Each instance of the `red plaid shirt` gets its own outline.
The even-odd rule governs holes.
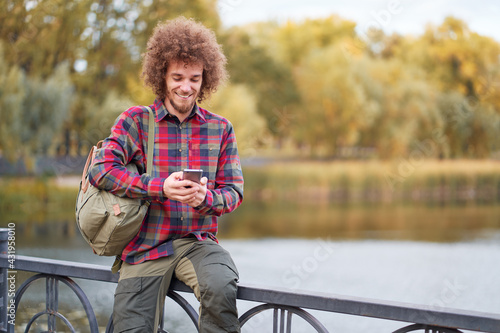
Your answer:
[[[217,217],[234,210],[241,204],[243,197],[243,179],[233,127],[229,121],[195,105],[191,114],[183,123],[168,112],[162,101],[156,99],[154,105],[150,106],[155,114],[155,142],[153,162],[153,170],[148,170],[148,174],[143,174],[147,164],[146,158],[148,138],[148,127],[149,113],[145,107],[132,107],[120,115],[112,128],[110,136],[104,140],[103,147],[98,151],[95,163],[90,171],[90,182],[95,186],[109,191],[117,195],[151,200],[149,212],[138,234],[124,249],[121,258],[128,263],[137,264],[147,260],[152,260],[173,254],[172,240],[193,234],[199,240],[210,238],[216,240],[218,226]],[[203,176],[208,178],[206,200],[198,207],[194,208],[163,196],[163,183],[170,174],[186,168],[203,169]],[[129,163],[136,163],[140,174],[130,174],[124,166]]]

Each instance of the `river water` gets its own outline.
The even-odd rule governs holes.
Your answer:
[[[292,206],[267,218],[246,211],[220,222],[227,224],[221,229],[220,242],[231,253],[240,271],[240,283],[266,287],[275,287],[299,291],[324,293],[427,305],[439,310],[443,307],[496,313],[500,313],[500,233],[498,207],[399,207],[395,209],[380,207],[358,208],[335,213],[329,209],[317,207],[308,211],[303,207]],[[113,259],[94,256],[78,234],[54,232],[45,228],[19,228],[17,254],[109,265]],[[396,322],[312,311],[330,332],[391,332],[407,324]],[[111,311],[115,284],[79,281],[99,316],[99,324],[104,327]],[[189,320],[172,301],[166,303],[166,327],[169,332],[195,332]],[[264,312],[244,326],[243,332],[271,332],[271,312]],[[35,292],[22,301],[21,310],[31,311],[42,298]],[[292,332],[311,332],[308,326],[296,318]],[[70,298],[61,293],[61,302],[69,304],[70,310],[77,307]],[[239,302],[240,314],[256,304]],[[198,302],[190,295],[185,296],[196,309]],[[34,290],[43,293],[43,287],[34,286]],[[254,208],[254,212],[264,213],[265,209]]]

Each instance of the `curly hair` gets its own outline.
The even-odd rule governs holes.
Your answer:
[[[203,64],[202,84],[200,90],[198,98],[198,102],[202,101],[212,93],[216,91],[219,85],[223,83],[227,80],[228,76],[226,69],[227,60],[222,51],[222,47],[217,42],[215,33],[201,24],[191,19],[187,19],[183,17],[178,18],[161,23],[155,28],[147,44],[147,52],[143,54],[143,61],[142,76],[146,85],[151,87],[153,91],[160,99],[164,101],[166,97],[166,74],[169,63],[177,61],[183,61],[189,63],[195,63],[199,62]]]

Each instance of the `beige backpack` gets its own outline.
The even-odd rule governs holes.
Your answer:
[[[76,223],[83,237],[98,256],[120,256],[127,244],[136,236],[149,209],[150,202],[146,200],[123,197],[119,197],[107,191],[99,189],[90,184],[88,177],[89,169],[93,165],[97,150],[102,147],[102,140],[91,149],[84,168],[76,203]],[[152,168],[154,141],[154,115],[151,109],[147,107],[149,112],[147,162],[146,173],[151,172]],[[127,164],[127,169],[132,172],[139,173],[135,164]]]

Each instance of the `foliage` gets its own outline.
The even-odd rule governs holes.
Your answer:
[[[24,74],[17,66],[9,66],[4,57],[4,48],[3,43],[0,43],[0,116],[2,120],[0,123],[0,148],[9,160],[15,159],[16,150],[19,144],[14,135],[20,131],[20,124],[19,120],[22,116],[21,111],[21,107],[26,94],[23,84],[25,79]]]
[[[84,120],[86,125],[81,138],[81,143],[85,151],[89,150],[91,146],[95,145],[99,141],[110,135],[110,129],[119,115],[134,104],[131,100],[123,96],[118,95],[117,91],[111,90],[106,96],[103,102],[98,104],[92,98],[87,98],[82,101],[82,107],[85,111],[84,114],[88,117]]]
[[[22,115],[19,119],[20,123],[19,142],[23,147],[28,147],[30,151],[46,155],[55,135],[62,127],[63,122],[68,115],[70,106],[72,101],[73,87],[69,78],[69,71],[66,63],[61,63],[46,80],[38,78],[27,79],[24,85],[26,89],[26,96],[21,107],[22,111]]]
[[[231,77],[231,81],[237,84],[245,84],[257,96],[256,105],[259,114],[266,120],[268,129],[278,138],[282,138],[290,135],[290,131],[289,109],[295,104],[299,102],[295,83],[291,78],[292,74],[289,67],[271,57],[262,46],[252,44],[250,35],[242,29],[238,28],[233,28],[222,35],[221,39],[224,44],[228,60],[228,67]]]
[[[279,23],[271,21],[224,29],[221,25],[215,0],[102,1],[84,0],[7,0],[0,3],[0,117],[0,147],[2,155],[11,159],[37,154],[85,154],[89,145],[106,136],[116,115],[133,104],[151,104],[154,97],[140,82],[140,60],[148,38],[158,22],[181,15],[198,20],[215,30],[227,56],[232,83],[213,96],[209,109],[225,115],[234,123],[242,150],[257,155],[260,149],[272,147],[278,153],[291,146],[295,155],[323,157],[342,157],[345,150],[369,149],[371,156],[387,159],[408,157],[424,144],[432,144],[432,149],[425,152],[425,157],[456,158],[484,158],[496,156],[500,150],[500,43],[488,37],[477,34],[458,18],[448,17],[439,25],[429,25],[421,36],[413,37],[374,31],[365,39],[356,23],[337,16]]]
[[[8,153],[7,157],[12,159],[18,155],[30,157],[35,154],[47,155],[48,151],[68,114],[71,105],[73,93],[73,87],[69,77],[69,71],[66,63],[61,63],[47,79],[37,77],[31,78],[26,76],[20,68],[13,66],[8,72],[2,64],[4,60],[0,53],[0,80],[1,84],[0,99],[0,116],[6,121],[2,126],[2,140],[0,147]]]
[[[232,85],[225,87],[207,103],[206,108],[214,111],[230,120],[234,128],[238,144],[239,154],[243,157],[254,157],[257,153],[258,149],[268,144],[272,139],[264,120],[262,116],[258,114],[256,99],[247,86],[241,85]]]
[[[290,131],[298,144],[311,156],[339,156],[339,151],[346,147],[373,147],[380,158],[392,158],[409,155],[421,141],[433,140],[436,147],[427,157],[487,157],[499,149],[499,128],[494,126],[500,121],[499,91],[495,88],[500,82],[499,44],[490,38],[484,37],[470,31],[463,21],[449,17],[438,27],[429,26],[425,34],[416,39],[396,35],[386,36],[380,30],[367,41],[356,35],[353,25],[336,17],[326,19],[308,20],[301,23],[289,22],[281,25],[261,24],[255,31],[255,43],[263,47],[279,61],[289,66],[300,98],[289,118],[294,120]]]

